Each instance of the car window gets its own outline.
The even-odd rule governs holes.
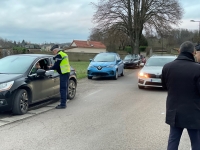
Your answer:
[[[115,55],[113,54],[98,54],[94,59],[93,61],[98,62],[111,62],[115,61]]]
[[[167,63],[171,62],[172,61],[176,59],[174,58],[149,58],[146,64],[146,66],[163,66]]]
[[[121,59],[119,55],[117,54],[116,56],[117,60],[120,60]]]
[[[53,66],[55,62],[56,61],[52,58],[54,57],[50,57],[49,59],[50,65],[52,65]],[[54,76],[58,76],[59,75],[57,71],[54,71],[53,77]]]
[[[125,56],[124,60],[134,59],[133,58],[133,56],[132,55],[128,55],[126,56]]]
[[[30,72],[30,74],[32,74],[36,73],[38,69],[41,69],[48,70],[48,66],[50,65],[48,58],[44,58],[46,59],[41,59],[36,62],[33,66]]]
[[[0,73],[18,74],[22,74],[26,72],[29,68],[33,62],[36,58],[37,57],[24,56],[14,55],[12,56],[8,56],[1,59],[0,60]]]
[[[50,56],[49,61],[50,59],[50,63],[52,66],[55,62],[55,61],[52,56],[51,58]]]

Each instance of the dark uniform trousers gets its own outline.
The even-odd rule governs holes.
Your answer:
[[[170,126],[170,133],[168,142],[168,146],[167,150],[178,150],[178,148],[181,136],[184,128],[182,128],[174,127]],[[200,130],[194,129],[187,129],[190,139],[191,143],[192,150],[200,150]]]
[[[70,73],[65,73],[67,74],[60,74],[60,88],[61,102],[61,106],[66,106],[68,91],[68,85],[69,77]]]

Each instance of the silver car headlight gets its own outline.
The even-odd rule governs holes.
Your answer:
[[[9,81],[11,82],[8,82],[0,84],[0,92],[3,91],[9,90],[12,86],[14,83],[14,81]]]
[[[138,77],[142,77],[149,78],[148,74],[143,72],[139,72]]]

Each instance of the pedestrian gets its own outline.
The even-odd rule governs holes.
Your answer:
[[[194,58],[195,52],[194,46],[192,42],[187,41],[182,43],[179,50],[179,54],[177,58],[173,61],[164,65],[162,72],[162,85],[168,92],[166,104],[166,118],[165,122],[170,125],[170,130],[168,142],[168,146],[167,150],[178,150],[180,139],[184,128],[187,129],[190,138],[192,150],[200,150],[200,64],[196,63]]]
[[[199,43],[195,46],[196,52],[196,60],[199,64],[200,62],[200,43]]]
[[[61,95],[60,105],[56,106],[56,109],[63,109],[67,107],[67,102],[68,88],[68,84],[70,73],[70,66],[68,56],[67,54],[60,50],[58,45],[54,45],[50,50],[52,51],[55,56],[54,58],[55,62],[54,65],[49,67],[50,70],[56,70],[60,75],[60,97]]]

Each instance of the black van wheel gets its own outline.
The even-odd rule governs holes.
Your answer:
[[[13,100],[14,101],[13,104],[13,108],[12,110],[13,114],[19,115],[23,115],[23,114],[27,113],[29,105],[28,98],[28,94],[26,90],[22,89],[21,89],[17,91]]]

